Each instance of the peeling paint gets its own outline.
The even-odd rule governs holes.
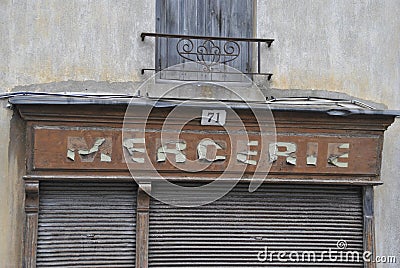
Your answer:
[[[308,156],[307,157],[307,165],[317,166],[317,157],[313,156],[315,155],[310,155]]]
[[[342,154],[344,155],[337,156],[333,155],[328,158],[328,163],[333,165],[337,167],[346,168],[348,167],[348,163],[346,162],[339,162],[340,158],[348,158],[348,154]]]
[[[249,159],[248,160],[248,155],[251,155],[249,154],[247,155],[242,153],[238,153],[237,156],[237,160],[240,162],[251,165],[257,165],[257,161]]]
[[[286,159],[286,163],[288,163],[288,164],[296,166],[296,164],[297,158],[294,156],[288,156]]]
[[[67,159],[71,161],[75,161],[76,159],[75,155],[76,149],[80,157],[81,161],[86,162],[93,162],[96,155],[99,151],[101,151],[100,157],[100,161],[104,162],[111,162],[111,157],[112,145],[111,138],[105,139],[107,138],[97,138],[93,146],[89,149],[85,149],[89,147],[83,137],[68,137]],[[100,150],[100,146],[102,149]],[[109,160],[110,157],[110,161]]]
[[[131,156],[130,159],[134,162],[139,163],[143,163],[145,162],[144,158],[138,157],[134,157],[134,154],[135,152],[140,153],[145,153],[145,149],[143,146],[142,148],[135,146],[138,144],[142,144],[144,147],[145,141],[145,139],[143,138],[133,138],[131,139],[126,139],[123,141],[123,145],[127,150],[130,156]]]
[[[238,152],[236,157],[237,159],[237,161],[247,164],[252,165],[257,165],[257,161],[249,159],[249,156],[255,156],[259,153],[256,151],[248,150],[246,151]],[[247,146],[258,146],[258,141],[249,141],[247,144]]]
[[[349,153],[348,151],[351,145],[348,143],[336,144],[338,143],[332,143],[328,144],[328,149],[330,154],[328,158],[328,163],[337,167],[343,168],[347,168],[349,164],[348,163],[348,162],[343,161],[349,158]],[[343,150],[347,150],[347,151],[343,151]]]
[[[184,142],[175,142],[171,141],[166,143],[157,149],[157,162],[165,162],[167,157],[166,155],[167,153],[174,154],[175,156],[175,162],[178,163],[182,163],[186,162],[186,156],[181,152],[186,149],[186,143]],[[171,145],[175,147],[176,148],[168,148],[169,145]]]
[[[197,147],[197,151],[198,159],[201,160],[205,160],[211,162],[223,160],[227,159],[226,158],[226,156],[215,155],[217,150],[221,150],[224,148],[214,141],[215,140],[209,139],[204,139],[199,142],[199,143]],[[213,147],[214,149],[214,154],[211,158],[209,155],[209,147]]]
[[[100,146],[104,143],[105,139],[106,138],[100,138],[99,140],[98,138],[92,148],[89,149],[91,150],[80,150],[77,152],[81,155],[88,155],[93,153],[98,152]]]
[[[112,161],[111,157],[105,154],[101,153],[101,162],[111,162]]]
[[[291,165],[296,165],[297,163],[297,159],[295,153],[297,149],[297,147],[295,143],[283,142],[276,142],[278,143],[273,143],[269,144],[269,158],[271,163],[277,161],[279,155],[280,156],[286,157],[286,163],[290,164]],[[284,147],[287,149],[284,151],[279,151],[279,147]]]
[[[318,147],[318,143],[315,142],[311,142],[307,144],[307,151],[306,164],[309,165],[313,166],[317,166]]]
[[[349,143],[345,143],[340,145],[337,147],[340,149],[349,149],[350,148],[350,144]]]
[[[68,149],[67,152],[67,158],[73,161],[75,161],[75,151],[70,149]]]

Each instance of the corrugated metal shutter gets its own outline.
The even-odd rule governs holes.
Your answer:
[[[67,182],[42,182],[40,186],[40,201],[38,227],[37,267],[134,267],[135,263],[136,196],[137,192],[136,187],[133,183]]]
[[[358,251],[362,260],[363,240],[363,221],[362,196],[361,187],[334,186],[282,185],[264,185],[253,193],[248,192],[248,185],[239,184],[223,198],[205,206],[191,208],[173,207],[152,199],[150,211],[149,267],[297,267],[362,267],[362,262],[354,263],[350,255],[347,259],[351,262],[344,262],[346,258],[333,253],[332,257],[336,256],[338,261],[334,262],[329,260],[328,254],[322,256],[322,251],[332,250],[345,252]],[[288,255],[282,258],[290,262],[279,262],[276,255],[262,263],[257,259],[258,252],[264,251],[267,246],[269,252],[274,251],[297,252],[300,262],[291,262]],[[308,262],[307,255],[302,259],[303,251],[315,251],[316,258]],[[347,242],[347,249],[339,250],[336,243],[341,240]],[[296,260],[296,255],[292,255],[292,260]]]

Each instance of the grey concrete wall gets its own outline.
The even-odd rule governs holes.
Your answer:
[[[154,67],[154,43],[151,39],[141,42],[139,38],[140,31],[155,31],[155,1],[127,0],[116,1],[110,0],[0,0],[0,37],[0,92],[24,90],[39,91],[62,91],[132,93],[137,85],[146,78],[139,74],[139,68]],[[400,33],[400,0],[367,0],[361,1],[339,0],[257,0],[257,36],[276,39],[271,49],[263,48],[264,71],[274,72],[273,81],[257,80],[267,95],[271,93],[282,95],[307,95],[340,96],[344,93],[350,96],[382,104],[391,109],[400,109]],[[13,111],[3,108],[4,100],[0,108],[0,213],[0,267],[20,267],[21,226],[23,222],[21,198],[21,173],[24,168],[20,161],[20,150],[10,140],[10,135],[21,132],[12,127],[18,120],[11,120]],[[400,141],[398,137],[400,125],[399,120],[387,131],[384,150],[382,176],[386,184],[376,189],[377,243],[378,255],[397,255],[400,263],[400,208],[399,204],[400,176]]]
[[[399,267],[400,259],[400,196],[399,192],[400,188],[400,140],[399,136],[400,130],[400,119],[396,119],[396,123],[389,128],[385,135],[385,139],[383,153],[382,174],[381,174],[384,184],[376,188],[375,193],[375,208],[376,222],[377,244],[377,255],[382,256],[396,256],[397,260],[397,264],[382,264],[377,267]],[[400,110],[400,105],[397,105],[396,109]]]
[[[0,194],[1,198],[0,221],[0,264],[5,265],[13,262],[13,256],[10,260],[10,253],[16,257],[14,254],[15,249],[9,250],[9,243],[13,240],[11,233],[14,233],[14,227],[16,216],[12,210],[16,208],[11,204],[16,200],[10,195],[11,189],[15,181],[11,182],[9,181],[8,172],[8,153],[10,121],[11,116],[10,111],[4,109],[2,105],[0,115],[0,138],[1,136],[0,149],[1,152],[0,157]],[[4,100],[0,103],[4,105]]]
[[[141,31],[153,31],[155,23],[155,1],[123,0],[125,1],[99,0],[84,1],[42,0],[17,0],[13,1],[1,0],[0,5],[2,19],[5,23],[1,25],[2,42],[0,50],[0,56],[7,64],[0,69],[0,87],[9,90],[15,86],[72,80],[79,81],[87,80],[119,82],[124,81],[134,81],[140,79],[139,68],[150,67],[154,63],[152,50],[150,42],[142,43],[139,37]]]
[[[269,54],[265,54],[265,58],[269,56],[267,69],[271,69],[274,74],[274,79],[270,86],[274,88],[287,89],[297,88],[304,89],[318,89],[344,92],[357,97],[384,103],[392,108],[398,107],[400,100],[398,92],[399,76],[400,37],[399,32],[400,18],[396,15],[400,9],[400,1],[393,0],[373,1],[323,0],[289,0],[284,2],[279,0],[258,0],[258,37],[271,37],[276,39]]]
[[[21,247],[23,238],[24,216],[23,205],[24,193],[22,177],[24,173],[25,147],[25,133],[22,122],[19,118],[18,114],[7,108],[3,108],[7,105],[7,100],[1,100],[0,103],[0,267],[21,267],[20,261],[22,257]]]

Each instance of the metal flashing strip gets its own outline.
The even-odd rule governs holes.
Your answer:
[[[128,175],[112,175],[108,176],[100,175],[73,175],[69,174],[61,175],[42,175],[28,175],[22,176],[24,180],[56,181],[63,181],[67,180],[70,181],[122,181],[131,182],[136,181],[138,184],[141,180]],[[321,185],[348,185],[363,186],[370,185],[375,186],[382,185],[384,181],[368,181],[356,179],[345,181],[338,179],[326,179],[322,176],[318,179],[307,179],[301,178],[297,179],[289,178],[285,179],[272,177],[264,179],[264,183],[269,184],[307,184],[312,185],[316,184]],[[189,181],[196,182],[205,182],[209,183],[215,180],[215,179],[208,177],[168,177],[168,181],[175,182]],[[156,182],[160,179],[150,177],[143,181],[143,183]],[[228,182],[237,181],[237,178],[224,178],[219,180]],[[239,181],[243,183],[252,181],[252,179],[244,177]]]
[[[221,105],[221,102],[210,100],[196,100],[186,101],[175,99],[161,99],[161,100],[144,97],[125,95],[79,95],[73,94],[69,95],[57,94],[50,94],[26,93],[10,95],[9,103],[13,105],[126,105],[149,106],[157,108],[172,108],[178,105],[189,107],[215,107],[215,105]],[[278,98],[263,102],[223,102],[227,107],[238,110],[249,109],[271,109],[272,111],[295,112],[311,112],[324,113],[333,116],[345,116],[358,114],[391,116],[395,117],[400,116],[400,111],[394,110],[383,110],[373,109],[373,107],[361,102],[352,100],[328,99],[304,97],[302,98]]]

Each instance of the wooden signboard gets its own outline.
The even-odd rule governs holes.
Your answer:
[[[233,171],[240,170],[245,166],[246,172],[255,172],[257,168],[259,172],[267,173],[271,164],[270,174],[347,174],[378,176],[380,140],[378,136],[361,137],[344,135],[329,136],[321,134],[307,135],[303,133],[278,133],[276,142],[264,144],[265,148],[261,148],[261,135],[229,135],[225,133],[216,133],[208,134],[197,131],[185,132],[180,135],[177,141],[172,134],[170,140],[166,134],[161,139],[161,133],[155,130],[144,133],[140,133],[133,131],[125,134],[123,139],[121,129],[102,129],[86,127],[60,128],[39,127],[34,129],[32,170],[104,170],[123,171],[127,169],[127,163],[138,172],[154,169],[162,173],[178,172],[184,170],[191,172],[201,169],[203,173],[223,173],[228,167]]]
[[[46,109],[46,113],[38,112],[38,107],[30,106],[20,106],[21,115],[28,121],[27,168],[29,174],[43,176],[49,174],[87,176],[94,175],[131,176],[129,169],[134,171],[135,176],[151,178],[155,171],[159,175],[173,178],[184,177],[196,179],[217,177],[221,174],[227,174],[233,178],[242,177],[246,179],[255,174],[264,176],[271,181],[292,181],[327,183],[378,184],[379,180],[383,132],[393,119],[383,116],[369,116],[359,115],[340,117],[314,111],[307,112],[273,111],[275,120],[276,132],[261,133],[254,125],[251,113],[241,110],[237,112],[248,131],[238,131],[228,135],[223,126],[213,125],[201,125],[201,119],[194,120],[184,126],[183,130],[162,130],[163,120],[168,114],[168,109],[162,108],[154,110],[148,119],[148,125],[145,130],[138,128],[133,124],[127,129],[122,126],[126,106],[84,106],[71,109],[67,106],[57,107],[50,105],[39,109]],[[104,112],[99,114],[99,109]]]

